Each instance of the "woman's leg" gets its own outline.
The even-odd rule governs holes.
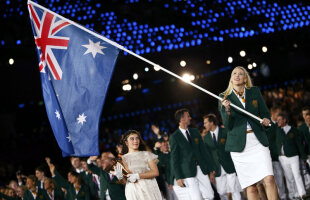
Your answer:
[[[253,185],[247,187],[246,189],[247,199],[250,200],[257,200],[259,199],[257,190],[256,185],[257,184],[253,184]]]
[[[268,200],[277,200],[278,198],[278,194],[277,187],[275,181],[274,176],[270,175],[268,176],[266,176],[263,180],[267,196]]]

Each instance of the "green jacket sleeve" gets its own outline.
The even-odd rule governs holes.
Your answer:
[[[235,112],[233,108],[231,108],[231,111],[229,115],[227,113],[224,106],[222,105],[221,101],[219,101],[218,106],[219,111],[221,115],[223,123],[226,129],[231,130],[233,127],[235,118],[234,117],[236,113]],[[223,98],[223,96],[221,93],[220,96],[221,97]]]
[[[182,178],[181,171],[179,164],[182,162],[180,160],[178,146],[175,140],[172,135],[169,140],[171,150],[171,154],[170,165],[172,171],[173,169],[173,173],[176,179],[176,180],[180,179],[181,176]]]
[[[70,185],[70,183],[62,177],[60,173],[55,169],[55,176],[53,178],[55,181],[58,187],[65,188],[67,190],[69,189]]]
[[[254,87],[256,91],[258,94],[258,98],[259,104],[258,102],[259,110],[259,116],[262,118],[266,118],[270,120],[271,119],[270,117],[270,113],[264,100],[259,89],[260,88]]]
[[[296,143],[297,143],[297,147],[302,159],[305,160],[307,159],[307,156],[305,152],[304,146],[302,144],[302,137],[300,131],[297,129],[295,129],[297,133],[297,137],[295,137]]]
[[[215,164],[214,159],[209,149],[205,143],[203,141],[201,137],[199,139],[199,147],[201,152],[203,152],[202,156],[206,157],[209,171],[209,173],[213,171],[215,171]]]
[[[101,170],[99,167],[93,164],[87,164],[89,170],[91,171],[95,174],[99,176],[100,176]]]

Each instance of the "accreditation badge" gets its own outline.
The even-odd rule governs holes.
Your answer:
[[[198,144],[199,143],[199,139],[198,138],[194,138],[195,143]]]
[[[258,103],[257,100],[252,100],[252,104],[256,109],[258,107]]]

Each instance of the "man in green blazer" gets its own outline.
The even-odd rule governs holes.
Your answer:
[[[157,165],[158,165],[159,174],[162,175],[163,175],[165,181],[167,194],[167,199],[177,199],[175,192],[173,190],[174,179],[174,175],[171,172],[170,159],[171,153],[169,150],[169,141],[165,140],[163,137],[158,140],[159,144],[160,142],[160,147],[153,152],[157,155],[158,155],[158,159],[159,161]]]
[[[279,127],[280,127],[277,131],[276,136],[276,140],[277,152],[279,156],[279,160],[283,169],[286,178],[288,182],[295,180],[297,188],[298,194],[294,194],[298,197],[304,198],[306,194],[305,188],[301,177],[299,161],[299,156],[304,160],[308,159],[303,147],[300,133],[297,128],[288,125],[288,116],[284,113],[280,113],[277,118],[277,122]],[[292,187],[288,187],[288,192],[293,194]],[[290,185],[294,185],[291,182]]]
[[[44,190],[41,189],[36,187],[36,181],[37,181],[35,176],[33,175],[31,175],[27,177],[26,182],[27,189],[23,195],[23,200],[44,200]]]
[[[211,179],[214,179],[214,175],[215,171],[214,162],[209,152],[203,143],[202,139],[198,130],[194,128],[189,128],[190,123],[191,119],[188,109],[180,109],[175,112],[175,117],[179,125],[178,129],[171,135],[169,140],[171,149],[171,170],[174,175],[176,180],[173,187],[176,194],[179,200],[184,199],[214,199],[214,192],[211,186],[210,180]],[[210,179],[209,178],[208,174],[210,175]]]
[[[102,168],[97,167],[94,163],[97,158],[97,156],[91,156],[87,161],[88,166],[89,170],[96,174],[100,177],[100,200],[106,200],[106,195],[108,194],[111,199],[112,200],[126,200],[125,193],[125,187],[117,177],[112,175],[113,174],[109,173],[112,168],[113,163],[110,157],[104,155],[108,152],[102,154],[101,160],[102,164]]]
[[[301,133],[303,137],[305,144],[305,151],[308,156],[308,160],[307,161],[310,166],[309,158],[310,156],[310,115],[310,107],[306,107],[308,106],[302,108],[302,114],[304,121],[298,128],[298,129]]]
[[[225,151],[225,147],[227,136],[227,132],[225,128],[219,127],[215,114],[210,114],[203,117],[204,128],[208,132],[204,137],[204,142],[211,153],[213,157],[215,164],[215,173],[216,187],[221,199],[228,199],[227,193],[232,193],[232,200],[241,200],[240,190],[241,192],[240,184],[238,181],[235,171],[235,168],[229,152]]]

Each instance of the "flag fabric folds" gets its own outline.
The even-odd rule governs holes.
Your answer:
[[[82,29],[70,21],[63,18],[49,10],[28,0],[28,8],[39,59],[39,69],[41,78],[42,90],[47,113],[54,134],[59,146],[62,151],[63,156],[84,156],[99,155],[99,122],[102,109],[119,51],[119,49],[102,40],[88,30]]]

